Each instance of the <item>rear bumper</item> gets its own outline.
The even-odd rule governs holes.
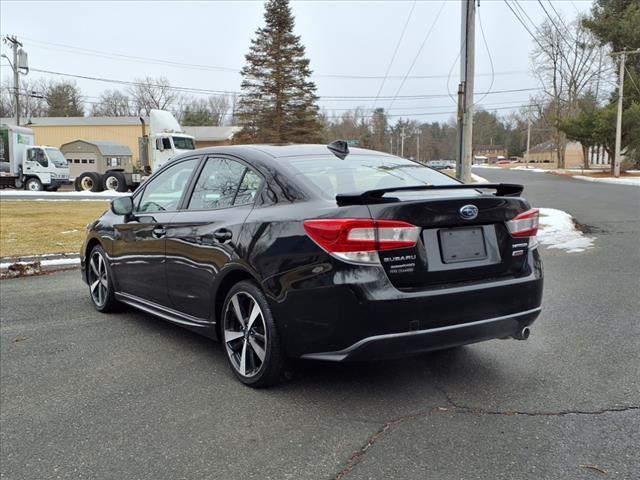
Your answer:
[[[541,310],[543,287],[542,263],[538,251],[529,251],[524,274],[517,278],[501,278],[416,291],[402,291],[392,286],[382,268],[352,266],[348,269],[338,270],[339,266],[325,266],[325,272],[311,278],[297,274],[294,282],[290,276],[279,277],[278,284],[288,287],[268,297],[288,355],[293,357],[310,358],[339,361],[346,360],[361,360],[408,355],[497,338],[508,337],[534,322]]]
[[[540,313],[541,307],[533,309],[499,317],[460,324],[407,332],[386,334],[367,337],[342,350],[327,352],[304,354],[300,358],[328,361],[354,361],[401,357],[473,343],[491,339],[513,336],[524,327],[530,325]]]

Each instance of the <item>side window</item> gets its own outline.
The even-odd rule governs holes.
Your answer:
[[[251,173],[243,164],[232,160],[221,158],[209,158],[206,163],[195,186],[188,208],[191,210],[201,210],[225,208],[234,205],[251,203],[246,201],[242,203],[234,202],[244,185],[247,191],[251,186],[249,184],[250,180],[244,181],[245,172]],[[253,176],[258,176],[251,172]]]
[[[145,187],[136,211],[143,212],[173,211],[177,209],[178,205],[192,173],[198,162],[197,159],[183,161],[171,166],[150,181]]]
[[[39,149],[38,148],[36,156],[36,160],[41,166],[46,167],[48,166],[48,160],[45,155],[43,151]]]
[[[262,184],[262,179],[259,175],[252,171],[247,169],[235,199],[234,205],[245,205],[254,203],[257,194]]]
[[[172,149],[171,142],[169,137],[163,137],[162,140],[163,148],[166,150],[170,150]]]

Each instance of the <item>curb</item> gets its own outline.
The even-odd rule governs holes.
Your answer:
[[[78,268],[80,264],[80,257],[76,254],[50,254],[50,255],[7,257],[0,258],[0,277],[5,278],[9,278],[36,275],[60,270],[64,270]]]

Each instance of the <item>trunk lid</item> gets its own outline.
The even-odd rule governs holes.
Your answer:
[[[371,215],[374,220],[397,220],[407,222],[421,228],[421,234],[415,247],[404,249],[379,252],[381,262],[392,284],[397,288],[408,289],[446,286],[462,282],[477,282],[500,277],[524,275],[529,242],[529,238],[513,238],[504,223],[530,208],[523,198],[482,194],[475,190],[463,190],[453,194],[445,191],[421,193],[421,199],[415,199],[415,192],[402,192],[406,199],[386,199],[381,203],[367,204]]]

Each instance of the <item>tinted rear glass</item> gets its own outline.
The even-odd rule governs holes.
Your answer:
[[[323,196],[334,198],[336,194],[362,191],[375,189],[424,185],[453,185],[459,183],[455,179],[417,163],[397,157],[357,155],[349,155],[346,159],[342,160],[332,155],[318,157],[310,156],[290,158],[284,158],[283,162],[289,165],[297,177],[301,177],[313,186]]]

